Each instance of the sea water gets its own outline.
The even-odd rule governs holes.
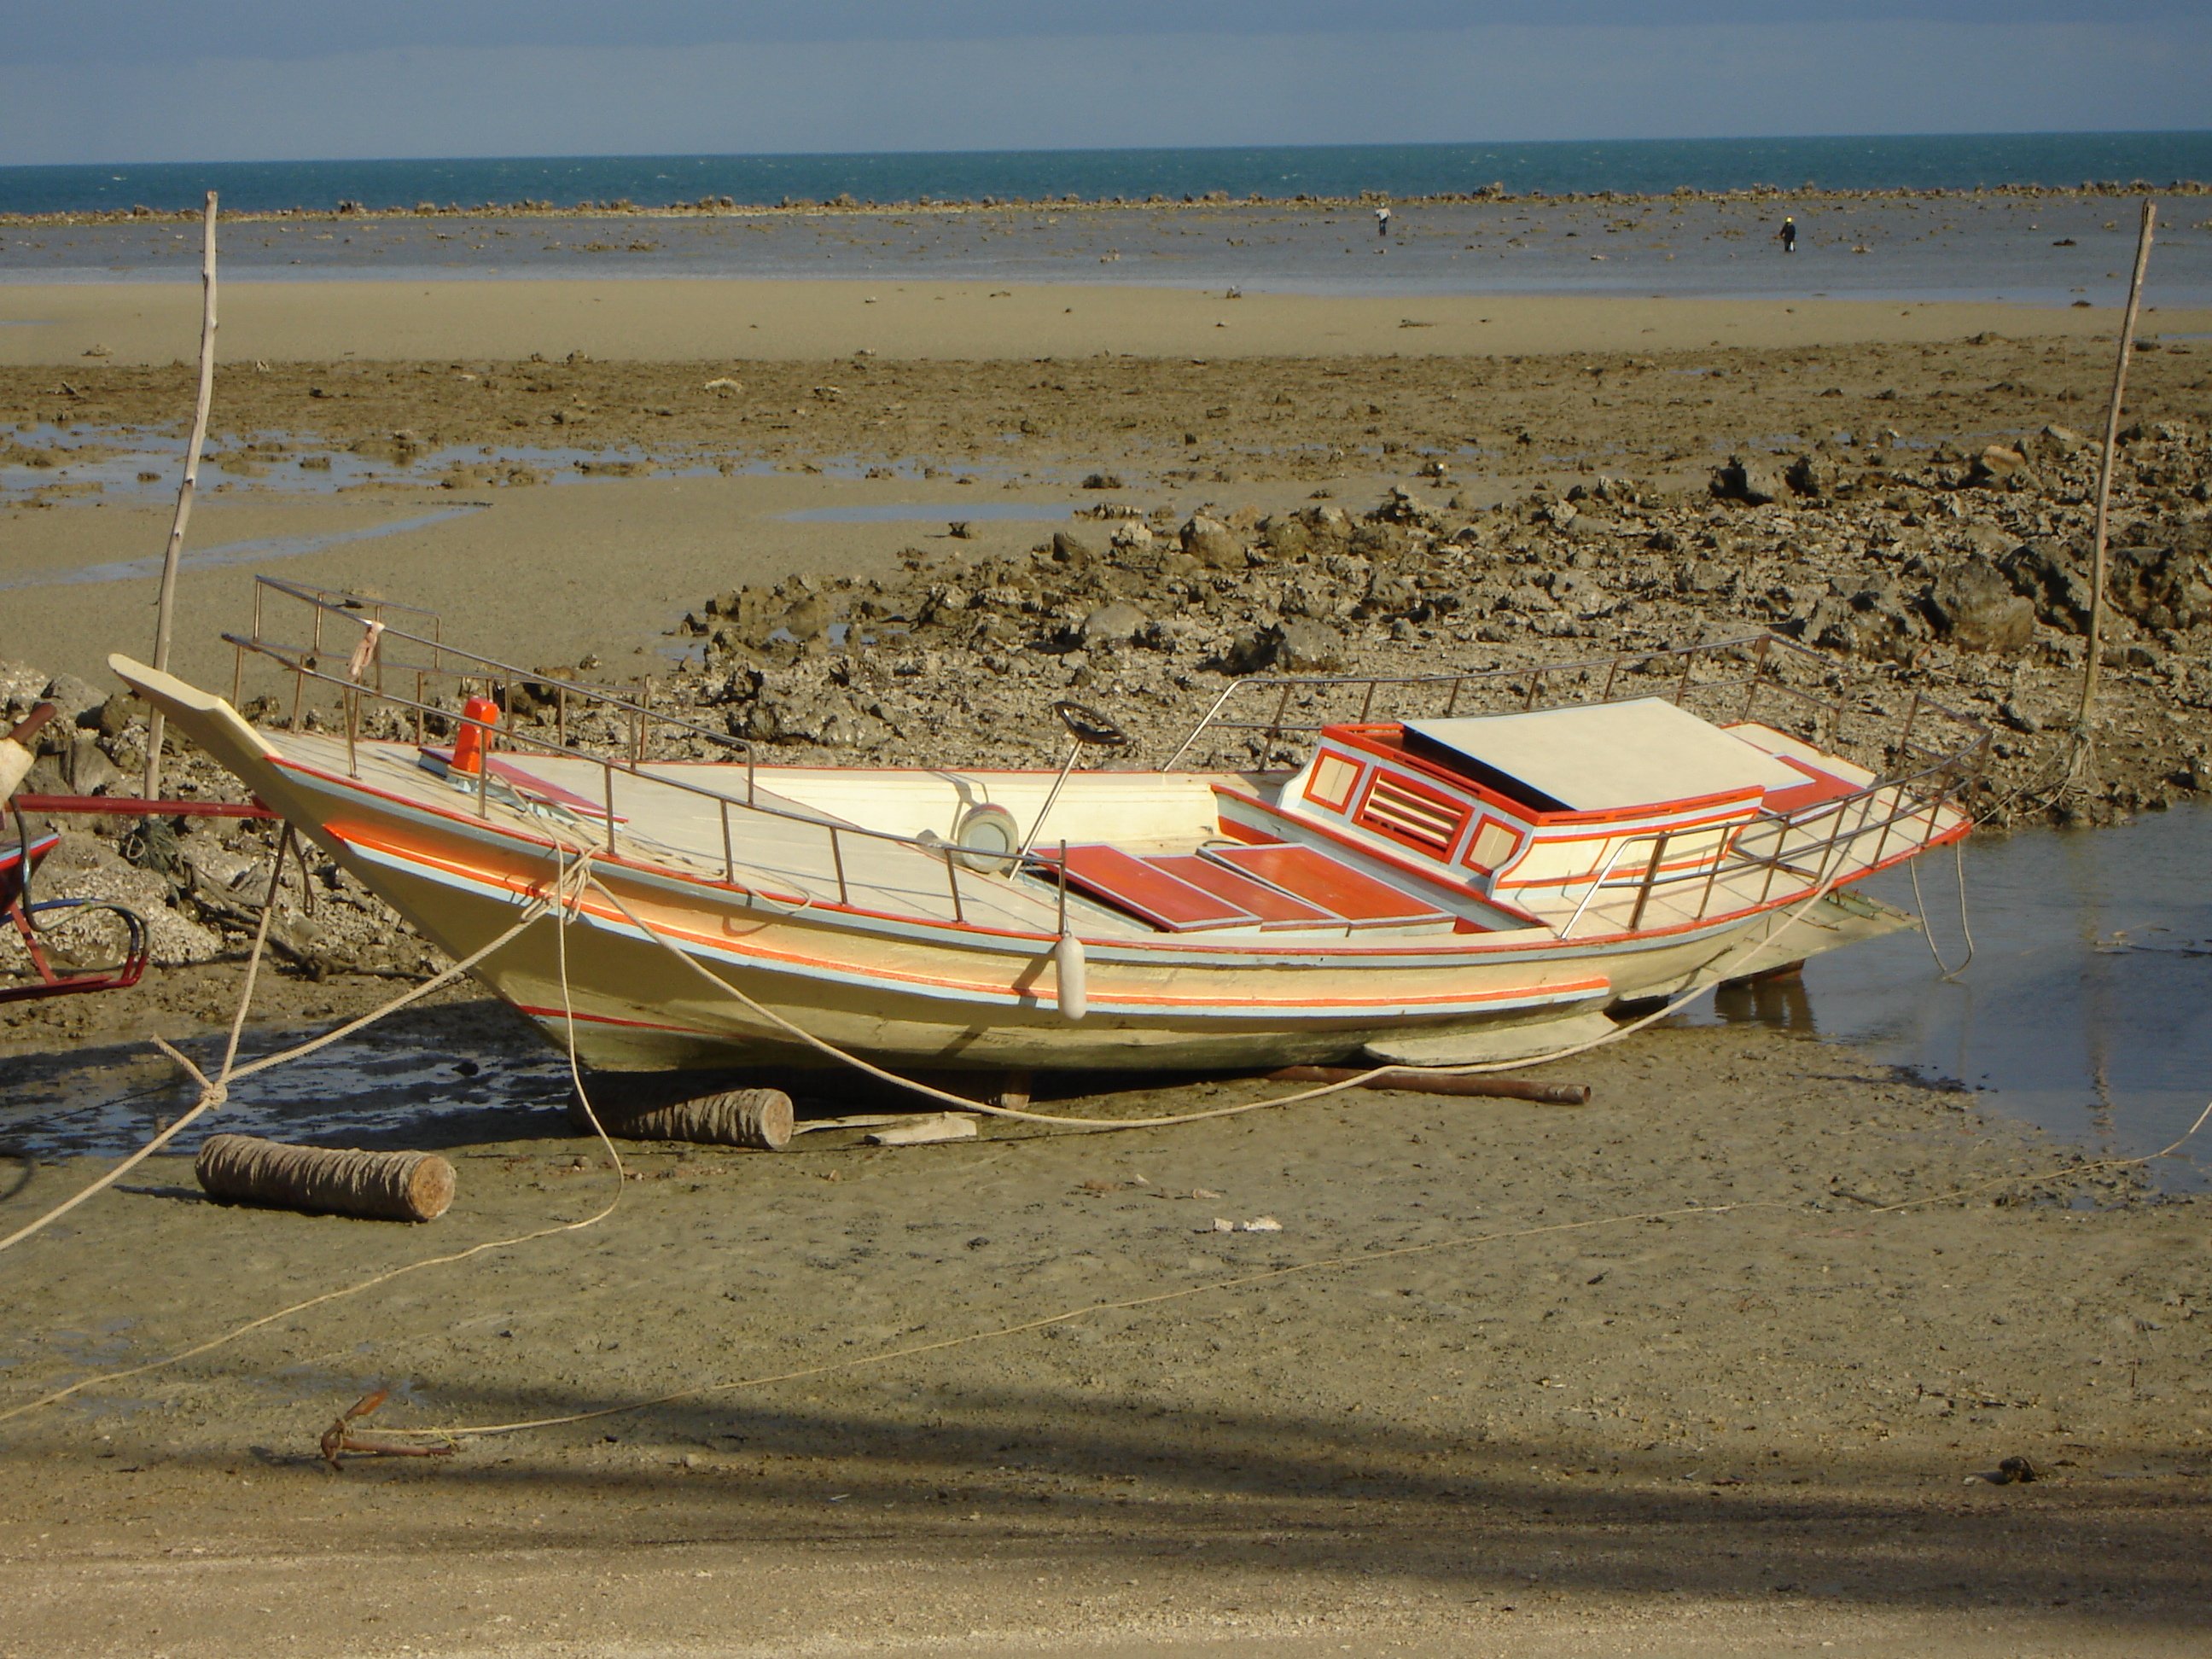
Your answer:
[[[1672,139],[1495,143],[728,155],[473,158],[0,167],[0,213],[55,213],[125,209],[195,210],[210,188],[234,211],[333,208],[344,200],[374,208],[547,201],[560,208],[626,200],[648,207],[727,196],[738,204],[823,203],[848,195],[862,204],[953,200],[1176,200],[1221,191],[1232,198],[1457,195],[1498,184],[1516,193],[1719,191],[1763,185],[1835,190],[1951,189],[2029,184],[2068,188],[2092,179],[2162,187],[2178,179],[2212,180],[2212,131]]]
[[[2120,304],[2133,258],[2136,216],[2131,204],[2106,198],[1948,197],[1782,202],[1761,198],[1422,204],[1399,208],[1385,238],[1364,209],[1274,204],[1071,210],[1060,207],[666,216],[520,217],[494,215],[245,221],[221,232],[222,270],[229,281],[362,278],[412,282],[480,279],[732,278],[1145,285],[1228,291],[1376,295],[1405,299],[1408,327],[1420,325],[1419,299],[1453,294],[2007,301],[2051,306]],[[12,315],[9,283],[195,282],[200,257],[197,229],[157,220],[0,227],[0,322]],[[2145,334],[2160,332],[2160,312],[2212,305],[2212,218],[2175,203],[2167,212],[2151,270]],[[1801,230],[1795,253],[1784,253],[1775,235],[1786,210]]]
[[[1689,1016],[1693,1022],[1764,1023],[1838,1043],[1987,1109],[2029,1120],[2069,1143],[2119,1158],[2149,1155],[2181,1136],[2212,1098],[2212,807],[2196,802],[2109,829],[1976,836],[1965,843],[1958,867],[1948,853],[1918,860],[1928,933],[1905,932],[1812,958],[1801,981],[1724,993]],[[2212,1125],[2180,1158],[2156,1167],[2151,1180],[2166,1191],[2212,1188]],[[1899,869],[1865,884],[1869,894],[1917,913],[1911,876]],[[1931,939],[1947,963],[1965,970],[1946,980],[1929,948]],[[1960,866],[1966,883],[1963,921],[1956,883]]]

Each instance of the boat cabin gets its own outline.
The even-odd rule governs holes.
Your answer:
[[[1224,822],[1255,839],[1294,836],[1302,830],[1536,915],[1612,878],[1678,880],[1711,870],[1753,820],[1851,793],[1868,779],[1837,775],[1836,761],[1764,726],[1717,726],[1661,698],[1653,698],[1504,714],[1326,726],[1313,756],[1271,801],[1230,801]]]

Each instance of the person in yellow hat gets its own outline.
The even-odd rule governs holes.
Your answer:
[[[1786,253],[1793,253],[1797,238],[1797,231],[1793,216],[1786,216],[1778,234]]]

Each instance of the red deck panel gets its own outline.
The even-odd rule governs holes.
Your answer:
[[[1806,775],[1808,782],[1784,789],[1766,791],[1762,804],[1766,811],[1787,814],[1853,794],[1862,787],[1787,756],[1779,756],[1782,763]]]
[[[1392,884],[1367,875],[1316,848],[1293,843],[1210,848],[1205,854],[1327,909],[1352,923],[1380,923],[1448,919],[1450,914]]]
[[[1117,848],[1101,844],[1067,847],[1065,864],[1070,885],[1170,932],[1249,925],[1260,919],[1252,912]],[[1057,853],[1042,855],[1049,862],[1058,862]]]
[[[576,813],[605,819],[607,811],[604,801],[596,801],[549,781],[505,758],[495,757],[489,761],[492,775],[511,784],[520,793],[563,807]],[[450,777],[466,778],[474,775],[451,773],[451,750],[425,746],[422,755],[445,764]],[[627,816],[619,812],[615,815],[617,823],[627,822]]]
[[[1153,855],[1145,861],[1256,915],[1262,922],[1305,925],[1325,924],[1340,920],[1333,914],[1267,885],[1224,865],[1194,854]]]

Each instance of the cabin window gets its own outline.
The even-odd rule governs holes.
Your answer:
[[[1357,763],[1338,754],[1324,752],[1317,759],[1305,793],[1308,799],[1330,811],[1343,812],[1352,798],[1362,769]]]
[[[1487,872],[1497,870],[1510,859],[1519,847],[1522,839],[1519,833],[1507,824],[1495,818],[1484,817],[1473,838],[1463,862],[1470,866]]]
[[[1469,807],[1398,775],[1378,771],[1357,817],[1358,823],[1441,859],[1447,856],[1470,814]]]

